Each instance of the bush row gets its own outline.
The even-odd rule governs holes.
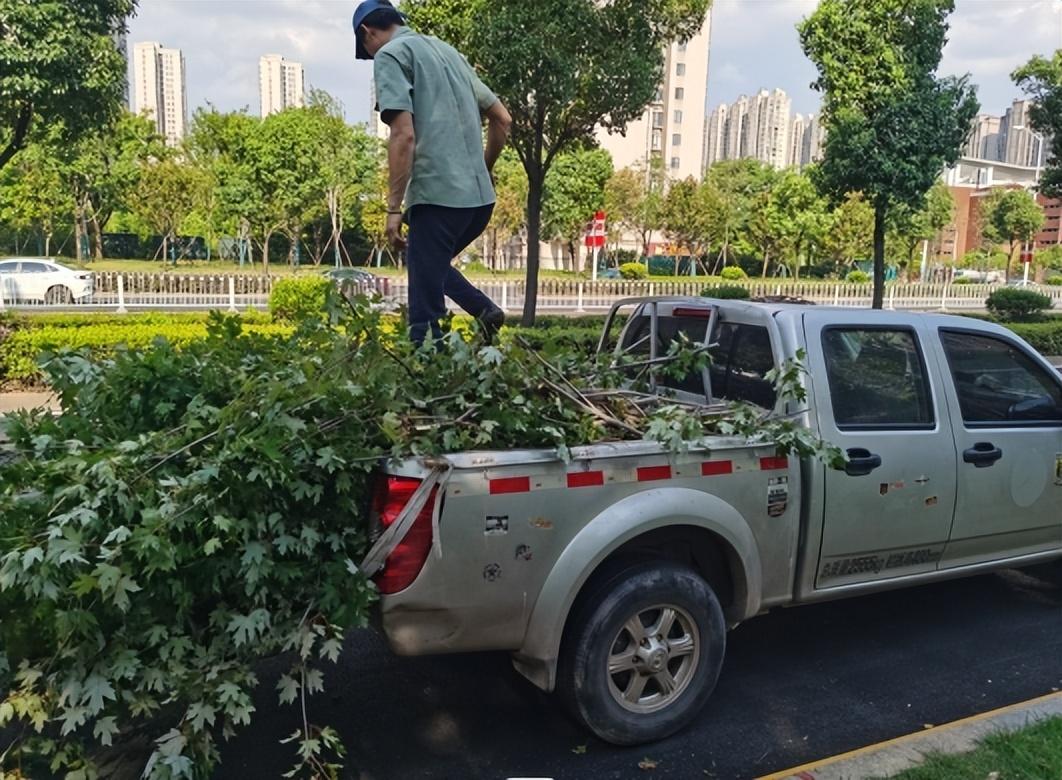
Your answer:
[[[64,315],[49,322],[44,317],[18,321],[0,344],[0,377],[7,381],[31,383],[41,380],[37,360],[42,353],[53,352],[66,348],[74,349],[87,348],[97,355],[111,354],[120,344],[132,349],[143,349],[161,336],[180,349],[207,336],[207,317],[190,317],[186,315],[155,315],[92,319],[92,315],[78,315],[77,321],[70,315]],[[244,326],[247,331],[268,335],[280,335],[292,333],[291,325],[271,324],[260,317],[246,319]]]

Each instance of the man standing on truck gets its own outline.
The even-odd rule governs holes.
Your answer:
[[[446,313],[444,296],[448,296],[477,319],[489,341],[504,322],[504,312],[451,265],[453,259],[481,234],[490,221],[495,201],[491,172],[508,139],[512,118],[497,97],[483,84],[465,58],[452,47],[438,39],[413,32],[388,0],[363,0],[353,16],[357,59],[373,59],[377,107],[390,132],[388,147],[389,187],[386,230],[388,240],[398,249],[406,247],[409,276],[408,302],[411,340],[421,345],[430,331],[437,341],[442,335],[438,322]],[[486,149],[483,144],[482,117],[488,120]],[[402,236],[403,218],[409,227],[408,243]]]

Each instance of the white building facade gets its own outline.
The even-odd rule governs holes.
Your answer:
[[[645,166],[655,157],[662,160],[664,170],[670,179],[702,178],[706,164],[706,148],[711,142],[706,137],[706,107],[711,26],[711,13],[710,9],[701,28],[689,41],[671,43],[665,52],[664,79],[653,101],[642,116],[630,123],[622,134],[598,129],[596,138],[600,146],[611,153],[615,169]]]
[[[165,138],[168,145],[177,146],[184,137],[187,124],[186,71],[184,55],[180,49],[167,48],[156,42],[135,43],[133,55],[134,85],[134,111],[147,116],[155,122],[157,132]]]
[[[295,107],[303,107],[305,103],[304,70],[301,63],[289,61],[279,54],[269,54],[260,58],[259,67],[260,113],[263,118],[271,114]]]

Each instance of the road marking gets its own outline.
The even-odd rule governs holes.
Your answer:
[[[812,778],[811,771],[823,768],[839,762],[923,737],[930,734],[945,732],[970,724],[996,717],[1013,711],[1027,708],[1055,700],[1062,701],[1062,692],[1056,692],[993,710],[977,714],[929,729],[911,733],[808,763],[757,778],[757,780],[783,780],[796,776]]]

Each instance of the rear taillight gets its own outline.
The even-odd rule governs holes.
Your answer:
[[[433,489],[428,499],[404,537],[389,555],[383,567],[374,579],[380,592],[384,594],[393,594],[405,589],[415,580],[422,568],[432,547],[433,537],[432,517],[437,489]],[[388,475],[378,477],[373,498],[373,513],[383,531],[392,525],[406,506],[421,483],[420,479]]]

